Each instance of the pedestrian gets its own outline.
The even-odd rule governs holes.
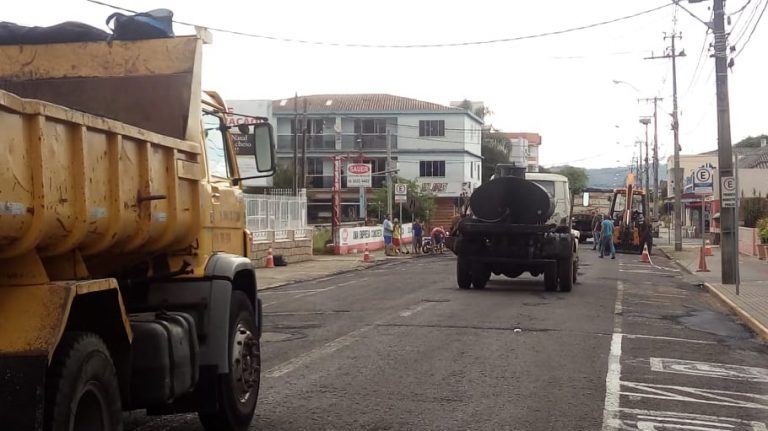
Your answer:
[[[420,254],[422,249],[423,228],[421,224],[419,219],[415,219],[413,223],[413,246],[414,254]]]
[[[593,250],[597,250],[596,249],[600,243],[601,224],[603,219],[602,215],[593,210],[592,215],[591,227],[593,238]]]
[[[440,226],[432,229],[431,234],[433,244],[433,248],[436,254],[439,251],[442,255],[443,251],[443,244],[446,234],[444,229]]]
[[[601,224],[602,229],[601,234],[601,242],[599,256],[601,259],[609,250],[611,255],[611,259],[615,259],[615,248],[613,242],[612,235],[613,237],[614,223],[609,217],[605,217]]]
[[[383,225],[383,235],[385,247],[385,255],[389,256],[392,254],[393,232],[393,225],[390,219],[390,214],[385,214]]]
[[[393,225],[392,242],[394,249],[394,254],[401,254],[402,250],[401,249],[401,226],[398,219],[396,217],[393,221],[394,223]]]

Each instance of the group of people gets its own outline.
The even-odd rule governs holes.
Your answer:
[[[402,241],[403,235],[401,222],[396,218],[390,221],[390,214],[384,216],[383,227],[383,234],[385,246],[385,255],[410,254],[410,250]],[[419,219],[415,219],[412,225],[413,238],[412,247],[414,255],[423,253],[423,241],[424,227]],[[441,227],[436,227],[431,230],[430,235],[433,245],[435,251],[443,252],[443,245],[446,234],[445,230]]]
[[[599,257],[602,258],[610,253],[611,259],[615,259],[615,248],[613,240],[614,224],[610,217],[604,216],[594,211],[591,226],[593,238],[593,250],[599,249]]]

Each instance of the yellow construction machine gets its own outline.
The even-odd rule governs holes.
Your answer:
[[[647,245],[650,254],[653,244],[652,225],[648,210],[648,205],[646,191],[636,186],[634,174],[630,173],[627,177],[625,187],[614,189],[609,215],[614,222],[613,242],[617,252],[630,253],[642,253],[644,246]]]

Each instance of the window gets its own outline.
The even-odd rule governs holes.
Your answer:
[[[555,197],[555,186],[553,181],[541,180],[535,180],[533,182],[539,185],[546,190],[548,194],[552,197]]]
[[[323,158],[307,158],[307,175],[323,175]]]
[[[470,179],[474,179],[474,163],[470,163]]]
[[[218,116],[208,113],[203,113],[203,124],[205,140],[208,169],[210,175],[221,178],[228,178],[229,171],[227,161],[226,148],[223,131],[221,129],[221,120]]]
[[[354,134],[375,134],[382,135],[386,134],[387,128],[387,123],[385,119],[356,119],[354,125]]]
[[[445,177],[445,161],[419,161],[420,177]]]
[[[419,120],[419,136],[445,136],[445,120]]]
[[[308,134],[313,135],[318,135],[324,133],[324,127],[325,119],[306,119],[306,127]],[[296,121],[293,119],[291,119],[291,134],[296,133]],[[300,134],[301,132],[301,125],[305,123],[300,118],[298,121],[299,129]]]

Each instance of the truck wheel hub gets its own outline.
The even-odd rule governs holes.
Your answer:
[[[241,403],[246,402],[251,395],[254,388],[258,388],[260,373],[260,362],[258,344],[258,339],[241,323],[239,323],[234,336],[232,356],[233,360],[231,371],[233,379],[235,394]]]

